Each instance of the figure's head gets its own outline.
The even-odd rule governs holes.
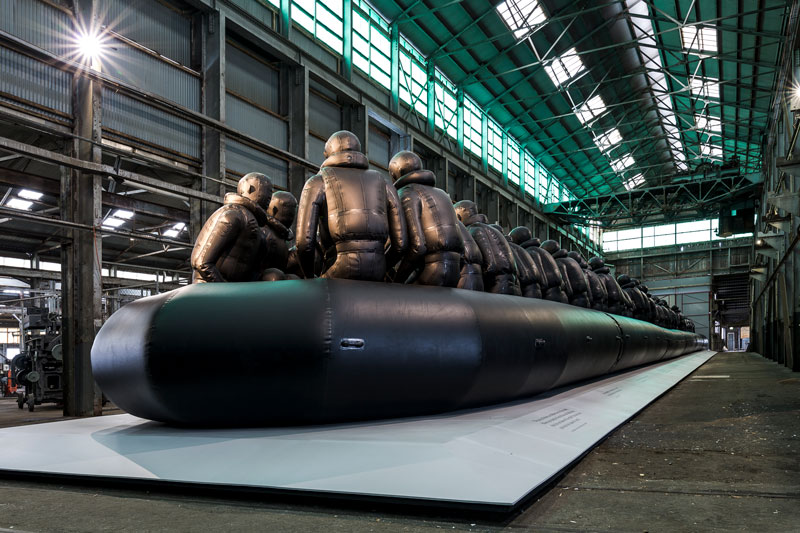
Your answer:
[[[392,158],[389,164],[389,172],[393,182],[395,182],[405,175],[418,170],[422,170],[422,162],[419,156],[413,152],[404,150],[397,153]]]
[[[518,226],[513,229],[509,232],[509,236],[511,239],[511,241],[517,244],[521,244],[528,241],[532,238],[532,234],[530,229],[524,226]]]
[[[503,234],[503,227],[498,224],[489,224],[489,226]]]
[[[560,251],[561,249],[560,245],[554,240],[547,240],[541,243],[541,248],[553,255]]]
[[[680,313],[680,309],[677,305],[673,305],[671,308],[674,312],[679,313]]]
[[[298,204],[297,200],[290,192],[284,191],[276,191],[273,195],[268,208],[268,214],[272,216],[288,228],[293,224],[296,215]]]
[[[466,225],[474,222],[478,215],[477,205],[473,201],[467,200],[462,200],[453,205],[459,220]]]
[[[566,255],[576,261],[583,269],[588,268],[588,265],[585,260],[583,256],[579,252],[575,251],[571,251]]]
[[[589,265],[592,270],[597,270],[604,267],[605,266],[604,261],[601,257],[597,256],[593,256],[588,262]]]
[[[273,192],[273,186],[271,181],[266,175],[256,172],[252,172],[247,174],[239,180],[237,187],[237,193],[241,196],[248,198],[262,208],[266,210],[269,205]]]
[[[617,278],[617,282],[621,285],[625,285],[630,283],[631,281],[629,275],[625,274],[620,274]]]
[[[533,237],[535,238],[531,239],[531,246],[536,247],[540,247],[541,245],[541,241],[539,238]]]
[[[334,133],[330,136],[325,145],[324,152],[324,157],[327,158],[336,153],[348,151],[352,151],[361,152],[362,148],[359,140],[356,135],[349,131],[343,130]]]

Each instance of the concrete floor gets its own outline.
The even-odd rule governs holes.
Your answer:
[[[490,531],[531,529],[538,531],[800,531],[800,376],[754,353],[720,353],[604,441],[536,500],[514,516],[495,518],[483,516],[419,514],[365,505],[312,505],[260,497],[210,496],[0,479],[0,531],[192,531],[201,530],[356,531],[430,531],[439,530]],[[34,413],[18,410],[10,400],[0,400],[0,427],[61,419],[59,408],[43,406]]]

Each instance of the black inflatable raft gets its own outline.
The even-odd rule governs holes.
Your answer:
[[[197,284],[132,302],[113,314],[98,333],[91,352],[94,376],[105,394],[121,408],[137,416],[171,424],[207,427],[313,423],[419,415],[503,402],[535,394],[573,382],[703,349],[707,341],[698,334],[665,329],[642,321],[548,301],[454,289],[338,280],[319,279],[298,281]]]

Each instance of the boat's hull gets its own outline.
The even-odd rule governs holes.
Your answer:
[[[311,423],[418,415],[513,400],[573,382],[699,350],[705,346],[705,339],[693,333],[668,330],[641,321],[547,301],[455,289],[321,279],[317,280],[193,285],[130,303],[114,314],[99,331],[91,353],[95,377],[105,394],[121,408],[137,416],[175,424],[201,426],[240,426]]]

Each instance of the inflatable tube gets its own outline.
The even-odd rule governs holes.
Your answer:
[[[549,301],[447,288],[318,279],[271,282],[197,284],[132,302],[113,314],[97,334],[92,350],[93,374],[105,394],[118,406],[136,416],[177,425],[213,427],[313,423],[419,415],[502,402],[536,394],[555,387],[697,350],[703,345],[700,335],[668,330],[641,321]]]

